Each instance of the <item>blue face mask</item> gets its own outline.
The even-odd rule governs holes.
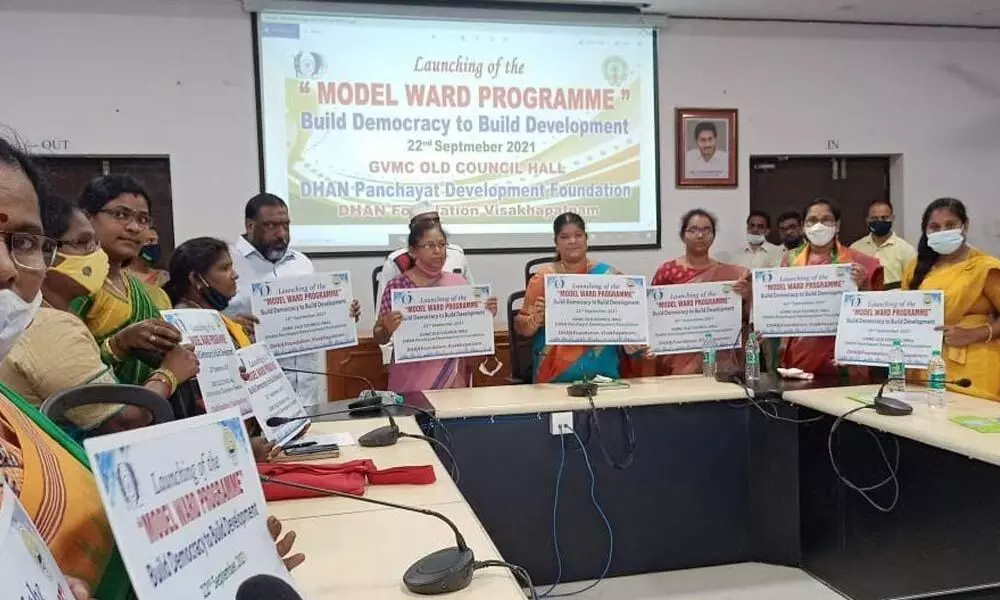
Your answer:
[[[927,234],[927,241],[930,248],[940,255],[950,255],[959,249],[965,241],[965,237],[962,229],[951,229]]]

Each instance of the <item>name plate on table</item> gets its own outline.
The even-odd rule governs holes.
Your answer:
[[[250,398],[240,372],[240,363],[231,337],[219,313],[215,310],[201,309],[174,309],[160,312],[164,320],[173,325],[183,334],[182,343],[192,343],[200,364],[197,380],[207,412],[216,412],[237,406],[245,417],[253,414]]]
[[[312,274],[251,283],[251,311],[260,321],[255,329],[257,342],[266,343],[277,358],[281,358],[357,345],[358,339],[355,321],[350,316],[350,306],[354,299],[349,272],[343,271],[325,274]]]
[[[231,600],[242,582],[257,574],[273,575],[292,583],[266,527],[267,509],[246,430],[238,411],[230,410],[132,431],[86,439],[85,444],[99,492],[115,538],[137,596],[142,600],[208,599]]]
[[[649,287],[647,295],[649,310],[649,346],[652,353],[658,355],[701,352],[706,344],[706,335],[710,334],[712,346],[719,349],[739,347],[742,328],[742,297],[732,290],[734,282],[711,282]]]
[[[649,337],[646,284],[645,276],[607,275],[574,275],[546,274],[545,279],[545,342],[549,345],[646,345]]]
[[[831,265],[753,270],[753,321],[755,329],[765,338],[834,336],[837,332],[843,293],[857,290],[852,277],[850,264]]]
[[[939,291],[893,291],[889,292],[849,292],[844,294],[837,333],[835,356],[837,362],[843,364],[871,366],[886,366],[889,362],[889,353],[895,340],[901,341],[907,367],[926,369],[934,351],[942,351],[942,333],[934,329],[943,325],[943,293]]]
[[[493,316],[487,309],[486,304],[491,295],[490,285],[474,285],[401,289],[391,290],[391,311],[403,313],[402,323],[392,336],[395,363],[495,354],[495,344]]]
[[[271,351],[265,344],[254,344],[236,351],[244,367],[246,375],[246,384],[254,414],[266,439],[277,445],[281,445],[291,439],[310,423],[305,409]],[[268,426],[267,421],[272,417],[296,418],[300,420],[275,427]]]
[[[66,580],[44,541],[14,492],[7,484],[3,483],[0,487],[0,576],[5,592],[4,597],[25,600],[73,600],[73,595]]]

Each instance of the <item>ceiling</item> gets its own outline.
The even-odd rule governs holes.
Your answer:
[[[606,5],[627,5],[648,4],[647,12],[661,13],[677,17],[691,17],[737,19],[862,22],[876,23],[994,27],[1000,28],[1000,0],[607,0],[547,0],[554,3]]]

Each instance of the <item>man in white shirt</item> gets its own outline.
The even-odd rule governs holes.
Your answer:
[[[286,203],[280,197],[262,192],[250,199],[245,207],[245,234],[230,246],[230,252],[238,278],[237,294],[230,302],[226,311],[227,315],[251,314],[251,283],[269,279],[315,273],[310,259],[303,254],[288,248],[290,240],[290,221]],[[320,372],[326,370],[322,368],[322,353],[313,353],[284,359],[279,361],[296,393],[304,406],[315,406],[321,402],[319,391],[320,383],[319,376],[290,371],[290,369]]]
[[[727,152],[718,149],[718,135],[716,125],[709,121],[704,121],[697,124],[695,128],[694,135],[698,148],[687,151],[685,158],[685,174],[687,178],[704,179],[724,179],[729,177],[729,161]]]
[[[746,223],[747,245],[743,248],[738,264],[750,269],[775,268],[779,266],[785,249],[768,242],[766,238],[770,234],[771,222],[770,217],[765,211],[751,211]]]
[[[379,275],[378,287],[375,291],[375,319],[377,320],[383,293],[386,285],[393,279],[412,268],[414,260],[405,246],[392,252],[387,258]],[[463,275],[470,285],[473,281],[464,252],[460,246],[449,242],[443,270]],[[421,221],[428,221],[440,223],[440,216],[433,204],[428,199],[416,202],[411,210],[410,228]],[[392,353],[392,345],[391,340],[388,344],[381,346],[383,360],[383,364],[390,364]]]

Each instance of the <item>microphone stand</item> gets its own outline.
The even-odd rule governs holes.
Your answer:
[[[913,413],[913,408],[907,403],[901,400],[883,395],[886,387],[891,381],[902,381],[905,383],[928,384],[933,383],[929,380],[925,379],[905,378],[894,378],[890,377],[880,385],[879,389],[873,401],[873,406],[878,414],[889,416],[905,416]],[[963,388],[969,388],[972,384],[971,380],[967,378],[963,378],[956,380],[949,380],[941,383],[948,385],[954,385]]]
[[[403,576],[403,584],[413,593],[424,595],[434,595],[458,591],[470,585],[475,567],[474,555],[455,523],[441,513],[432,510],[408,506],[354,495],[334,490],[277,479],[269,476],[260,475],[261,482],[307,491],[323,495],[350,499],[387,507],[421,514],[439,519],[449,526],[455,536],[457,546],[442,549],[420,558],[407,569]]]

